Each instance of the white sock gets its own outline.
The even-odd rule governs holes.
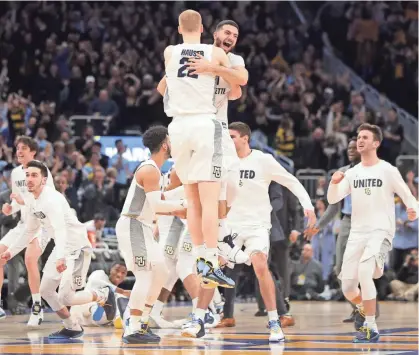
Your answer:
[[[40,293],[36,293],[38,294],[32,294],[32,299],[34,304],[36,302],[41,303],[41,297]]]
[[[65,328],[67,329],[74,330],[81,330],[81,328],[77,321],[71,316],[69,318],[63,319],[63,323]]]
[[[131,315],[130,318],[130,331],[134,333],[135,332],[140,330],[141,328],[141,316],[135,316]]]
[[[218,240],[221,241],[223,240],[225,236],[229,235],[229,231],[227,227],[226,219],[220,219],[219,222],[219,226],[218,233],[219,231]]]
[[[206,251],[206,258],[205,256],[206,261],[210,262],[214,268],[218,268],[219,267],[218,258],[218,248],[207,248]]]
[[[274,311],[268,311],[268,317],[269,321],[278,320],[279,318],[278,319],[278,314],[277,310],[272,310]]]
[[[210,309],[213,314],[216,314],[216,309],[213,301],[210,301],[208,308]]]
[[[195,312],[195,314],[196,318],[201,319],[204,323],[204,321],[206,310],[198,308],[197,308]]]
[[[206,249],[205,244],[200,245],[196,246],[196,254],[198,258],[204,258],[205,260],[206,254]]]
[[[165,304],[162,302],[158,300],[157,300],[154,305],[151,312],[151,315],[158,316],[160,316],[162,312],[163,308]]]
[[[364,325],[365,324],[370,328],[374,330],[377,330],[377,323],[376,325],[375,315],[371,316],[366,316]]]
[[[146,323],[148,322],[150,313],[152,309],[152,307],[146,305],[143,311],[141,317],[140,315],[140,320],[142,323]]]
[[[196,311],[198,301],[198,297],[197,297],[193,299],[192,300],[192,307],[193,305],[192,313],[195,313]]]
[[[221,303],[222,303],[222,298],[220,293],[218,289],[219,288],[215,288],[213,299],[214,304],[217,305]]]

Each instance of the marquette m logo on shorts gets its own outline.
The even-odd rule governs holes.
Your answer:
[[[215,178],[221,178],[221,167],[217,166],[214,166],[213,169],[213,174]]]
[[[135,257],[135,264],[139,267],[144,267],[146,263],[146,259],[142,256],[138,256],[140,257]]]
[[[169,255],[173,255],[174,253],[174,248],[172,246],[168,245],[166,245],[165,248],[165,252]]]
[[[184,242],[183,245],[183,247],[184,251],[189,252],[193,251],[192,250],[192,244],[188,242]]]
[[[81,276],[78,276],[74,277],[74,284],[79,287],[83,286],[82,285],[82,278]]]

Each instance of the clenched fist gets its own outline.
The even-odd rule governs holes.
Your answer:
[[[337,171],[332,175],[331,182],[333,184],[338,184],[342,181],[345,176],[345,174],[341,171]]]

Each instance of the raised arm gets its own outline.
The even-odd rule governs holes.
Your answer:
[[[328,188],[327,197],[329,204],[336,204],[348,195],[349,195],[351,191],[349,182],[345,175],[342,171],[336,171],[333,175]]]

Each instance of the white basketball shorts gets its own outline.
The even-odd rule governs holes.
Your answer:
[[[376,268],[374,272],[374,278],[378,278],[382,276],[384,268],[384,265],[388,252],[392,249],[389,235],[385,232],[376,231],[375,233],[366,235],[364,234],[350,233],[343,258],[342,268],[339,277],[341,279],[358,279],[358,269],[360,263],[367,260],[372,257],[374,257],[376,261]]]
[[[240,248],[244,246],[245,248],[244,252],[250,256],[257,252],[262,252],[267,256],[269,255],[270,243],[269,229],[265,228],[258,228],[241,230],[232,228],[232,236],[234,244]]]
[[[119,248],[129,271],[135,271],[150,270],[153,264],[164,262],[163,254],[158,242],[154,238],[152,227],[135,219],[124,216],[121,216],[116,225],[116,232]]]
[[[180,179],[183,184],[189,184],[204,181],[213,181],[217,182],[222,180],[224,167],[223,164],[223,150],[222,127],[220,122],[215,119],[215,115],[207,114],[209,115],[192,115],[179,117],[175,117],[169,125],[168,129],[171,145],[171,151],[175,164],[177,173]]]
[[[16,227],[10,230],[0,241],[0,245],[4,245],[8,248],[12,246],[18,240],[24,240],[20,238],[22,238],[25,232],[25,225],[23,222],[19,222]],[[31,239],[29,243],[31,243],[34,239],[38,238],[39,245],[43,253],[47,245],[51,238],[48,235],[41,227]],[[26,249],[27,245],[21,243],[21,250]]]

